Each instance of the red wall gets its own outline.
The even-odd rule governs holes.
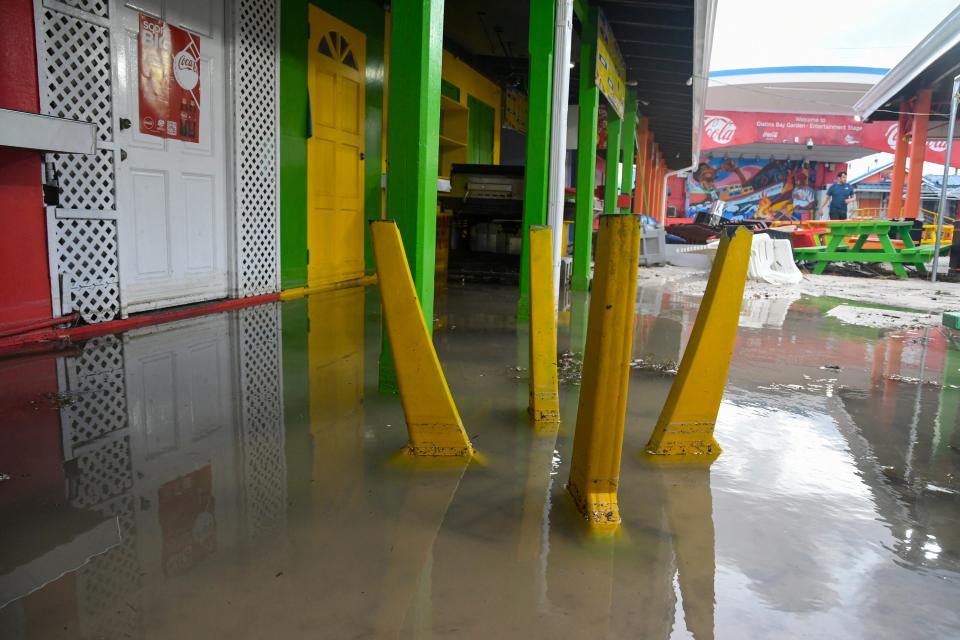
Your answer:
[[[46,227],[42,199],[41,174],[41,156],[38,152],[0,146],[0,273],[5,274],[0,280],[0,332],[26,323],[51,317],[50,287],[47,260]],[[39,105],[32,0],[3,0],[3,26],[0,30],[0,107],[38,113]]]
[[[0,471],[11,477],[10,481],[0,482],[0,521],[4,510],[17,507],[61,504],[65,498],[65,482],[59,411],[53,399],[58,389],[55,356],[45,355],[10,359],[0,363],[0,428]]]
[[[682,217],[686,216],[685,201],[685,193],[686,179],[674,176],[668,179],[668,191],[667,206],[676,208],[677,216]]]

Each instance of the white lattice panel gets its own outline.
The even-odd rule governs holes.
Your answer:
[[[237,0],[235,4],[236,32],[235,66],[236,178],[237,192],[236,197],[238,257],[238,291],[241,297],[273,292],[279,290],[278,255],[277,128],[278,116],[278,14],[276,0]]]
[[[72,502],[77,506],[89,508],[128,492],[133,488],[133,481],[129,435],[122,430],[90,442],[74,449],[75,461],[77,471],[75,496]]]
[[[283,413],[282,407],[280,318],[278,304],[267,304],[238,310],[242,415],[247,533],[249,541],[260,539],[264,534],[283,528],[287,508]]]
[[[91,14],[95,16],[109,18],[109,0],[58,0],[68,6]]]
[[[116,209],[114,154],[112,149],[98,149],[94,155],[70,154],[48,154],[48,160],[52,159],[57,167],[60,187],[60,206],[65,209],[88,210],[93,215],[97,211],[111,212]]]
[[[44,114],[89,122],[97,124],[98,140],[109,143],[113,138],[111,82],[110,36],[107,28],[77,17],[49,9],[44,9],[41,17],[39,49],[44,82],[40,89]],[[77,4],[97,4],[94,2],[77,2]]]
[[[91,219],[58,219],[54,220],[56,263],[63,285],[61,296],[65,299],[69,298],[71,307],[78,312],[85,321],[92,323],[105,321],[115,318],[120,309],[118,243],[117,222],[113,220]]]
[[[109,0],[64,0],[47,4],[36,0],[41,109],[44,114],[94,123],[97,128],[98,148],[95,154],[48,154],[46,159],[56,167],[61,188],[60,201],[48,225],[48,244],[53,270],[54,299],[60,302],[59,314],[77,311],[86,322],[93,323],[114,319],[120,312],[120,301],[115,164],[116,160],[113,123],[111,42],[108,26]]]
[[[80,356],[65,358],[67,402],[60,409],[65,454],[71,457],[73,449],[107,434],[126,428],[128,424],[122,349],[122,342],[115,336],[104,336],[88,340]]]
[[[137,631],[140,608],[134,605],[137,601],[135,595],[140,590],[142,572],[136,549],[135,501],[131,494],[124,494],[93,509],[104,516],[117,518],[122,538],[121,544],[105,553],[94,557],[76,573],[81,638],[104,638],[137,637]]]

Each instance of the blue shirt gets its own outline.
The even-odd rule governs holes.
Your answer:
[[[848,184],[833,183],[827,191],[827,196],[831,198],[829,206],[829,211],[840,213],[847,213],[847,205],[846,200],[854,194],[854,189]]]

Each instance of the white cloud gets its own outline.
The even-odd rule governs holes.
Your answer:
[[[780,0],[719,0],[710,70],[735,69],[757,67],[810,65],[831,65],[893,67],[960,2],[956,0],[925,0],[921,2],[897,0],[807,0],[799,3]]]

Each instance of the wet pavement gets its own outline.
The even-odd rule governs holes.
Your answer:
[[[614,540],[589,540],[564,491],[576,412],[578,357],[585,340],[586,296],[568,294],[558,333],[563,361],[560,432],[536,432],[527,422],[527,333],[513,321],[514,289],[471,285],[438,292],[436,345],[465,426],[487,464],[429,473],[396,467],[389,460],[407,441],[399,399],[377,391],[381,339],[377,290],[345,290],[94,339],[72,351],[0,360],[0,639],[24,638],[809,638],[960,638],[960,349],[935,328],[888,330],[850,325],[825,315],[838,299],[747,300],[717,434],[723,453],[710,469],[651,465],[640,457],[693,324],[699,300],[668,283],[639,290],[620,496],[624,532]]]

